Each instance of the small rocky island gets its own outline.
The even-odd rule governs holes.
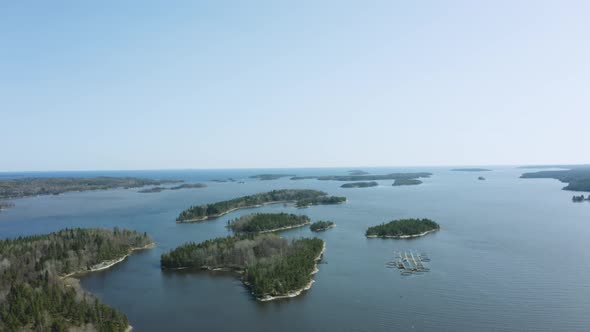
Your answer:
[[[320,232],[325,231],[336,226],[336,225],[334,222],[330,221],[319,221],[312,223],[310,226],[310,230],[314,232]]]
[[[80,287],[78,281],[70,277],[75,274],[90,272],[107,268],[121,261],[135,250],[146,249],[153,246],[153,241],[147,234],[118,228],[110,229],[76,229],[63,230],[45,235],[38,235],[0,241],[0,295],[0,331],[128,331],[130,327],[127,317],[117,310],[104,304],[97,298]]]
[[[170,187],[164,187],[158,186],[150,188],[139,190],[138,193],[156,193],[161,192],[165,190],[177,190],[186,189],[203,188],[207,187],[207,185],[202,183],[193,183],[189,184],[184,184],[176,186]]]
[[[396,179],[392,185],[393,186],[399,186],[414,185],[418,185],[424,183],[420,180],[416,179]]]
[[[239,209],[259,207],[263,205],[292,202],[296,202],[296,207],[304,207],[312,205],[325,204],[337,204],[346,201],[346,197],[327,196],[327,192],[305,189],[284,189],[282,190],[275,190],[268,192],[245,196],[230,200],[190,207],[190,208],[181,212],[176,220],[179,223],[196,222],[219,217],[228,213]]]
[[[258,213],[254,214],[250,214],[242,216],[232,221],[228,221],[228,227],[236,233],[262,233],[280,231],[304,226],[310,224],[310,220],[308,216],[283,213]]]
[[[0,201],[0,211],[13,207],[14,207],[14,203],[10,202]]]
[[[423,236],[432,232],[439,230],[440,226],[435,222],[429,219],[401,219],[397,220],[394,220],[390,222],[375,226],[369,227],[366,232],[367,237],[397,238],[399,239],[417,237]]]
[[[343,188],[364,188],[378,186],[378,183],[374,181],[370,181],[372,182],[356,182],[346,183],[340,186]]]
[[[480,176],[479,175],[478,180],[483,180],[481,181],[486,180],[486,178],[482,176]]]
[[[230,237],[224,237],[197,243],[187,243],[167,253],[161,254],[161,269],[174,269],[193,268],[211,270],[226,270],[238,272],[244,284],[249,287],[254,297],[260,301],[267,301],[276,299],[296,296],[311,288],[313,282],[313,276],[317,271],[317,265],[325,249],[325,244],[321,239],[313,238],[303,238],[292,240],[285,239],[273,234],[243,234]]]

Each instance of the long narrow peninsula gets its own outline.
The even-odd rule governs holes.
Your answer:
[[[313,286],[313,276],[317,271],[317,263],[321,258],[325,248],[324,242],[320,239],[314,238],[304,238],[292,240],[281,238],[273,234],[243,234],[238,236],[217,238],[199,243],[187,243],[161,256],[161,269],[172,269],[193,268],[213,270],[229,270],[239,272],[243,281],[257,300],[264,301],[296,296]]]
[[[398,238],[399,239],[417,237],[423,236],[440,229],[439,224],[429,219],[400,219],[398,220],[394,220],[390,222],[375,226],[369,227],[366,232],[366,236],[369,237]]]
[[[196,222],[219,217],[236,210],[241,209],[258,207],[263,205],[290,202],[296,202],[298,207],[321,204],[334,204],[346,201],[345,197],[328,196],[325,192],[321,191],[304,189],[285,189],[281,190],[275,190],[268,192],[245,196],[230,200],[190,207],[190,208],[181,212],[175,221],[182,223]]]
[[[150,248],[154,243],[147,234],[116,228],[111,230],[105,229],[67,229],[44,235],[38,235],[0,241],[0,295],[0,331],[126,331],[130,329],[127,317],[119,311],[100,302],[96,297],[80,288],[77,281],[68,277],[74,274],[103,269],[121,261],[134,250]]]
[[[155,180],[142,178],[128,177],[105,177],[101,176],[88,178],[78,177],[51,177],[49,178],[37,177],[0,180],[0,199],[13,198],[42,195],[55,195],[67,192],[80,191],[103,190],[117,188],[136,188],[151,185],[159,185],[169,183],[183,182],[179,180]]]

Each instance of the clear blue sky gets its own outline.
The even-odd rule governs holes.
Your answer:
[[[119,1],[2,1],[0,7],[0,171],[46,170],[201,168],[366,166],[590,163],[587,147],[590,124],[590,1],[340,1],[189,1],[185,2]]]

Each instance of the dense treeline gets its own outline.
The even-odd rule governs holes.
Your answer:
[[[432,175],[432,173],[424,172],[418,172],[414,173],[393,173],[382,175],[351,175],[329,176],[310,176],[292,177],[291,180],[315,179],[319,180],[346,181],[365,181],[386,180],[409,179],[414,179],[424,177],[428,177]]]
[[[422,181],[417,179],[396,179],[392,185],[394,186],[413,185],[418,185],[422,183]]]
[[[197,206],[193,206],[188,209],[181,212],[177,219],[178,222],[187,222],[204,220],[210,218],[214,218],[236,209],[254,207],[264,204],[298,201],[320,197],[324,197],[328,194],[324,192],[315,190],[284,189],[286,190],[275,190],[268,192],[245,196],[225,201]]]
[[[366,232],[366,236],[379,236],[397,237],[417,235],[425,232],[439,229],[440,227],[437,223],[429,219],[402,219],[398,220],[394,220],[390,222],[368,228]]]
[[[283,213],[259,213],[255,214],[245,215],[230,222],[229,226],[234,232],[247,233],[252,233],[270,231],[276,230],[287,227],[291,227],[302,226],[310,223],[310,218],[304,215],[299,215]]]
[[[83,178],[73,177],[37,178],[27,178],[0,180],[0,199],[5,198],[12,198],[30,196],[54,194],[58,194],[71,191],[78,191],[101,190],[116,188],[135,188],[150,185],[158,185],[166,183],[173,183],[182,181],[162,180],[154,180],[141,178],[127,177],[104,177]]]
[[[191,267],[212,269],[227,268],[245,272],[242,279],[252,290],[254,295],[258,297],[283,295],[301,288],[308,284],[311,280],[315,265],[315,259],[322,253],[323,241],[319,239],[307,239],[287,240],[272,234],[243,234],[231,237],[219,238],[198,243],[187,243],[161,256],[161,267],[165,269]]]
[[[345,202],[346,202],[346,197],[338,196],[321,196],[317,197],[305,199],[302,199],[296,202],[296,207],[305,207],[315,205],[324,205],[339,204]]]
[[[590,191],[590,166],[581,166],[569,170],[551,171],[542,171],[530,173],[525,173],[521,175],[521,178],[552,178],[568,184],[567,186],[563,187],[563,190],[580,191]]]
[[[312,223],[310,226],[310,230],[315,232],[324,231],[330,228],[335,226],[335,223],[331,221],[319,221]]]
[[[124,331],[128,325],[127,318],[121,313],[99,302],[91,295],[78,288],[66,286],[61,276],[87,270],[100,263],[120,258],[129,253],[134,248],[143,247],[152,242],[148,235],[116,228],[112,230],[98,229],[67,229],[50,234],[25,237],[0,241],[0,331],[13,331],[27,329],[42,331],[49,330],[64,331],[69,327],[92,327],[100,331]]]

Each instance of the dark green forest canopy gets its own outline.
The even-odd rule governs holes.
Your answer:
[[[162,269],[191,267],[212,269],[219,268],[227,268],[235,270],[244,271],[243,280],[252,290],[253,294],[257,297],[285,295],[304,287],[311,281],[316,262],[323,249],[323,241],[316,238],[305,238],[293,240],[287,240],[272,234],[243,234],[237,236],[213,239],[198,243],[187,243],[161,256],[161,265]]]
[[[238,209],[256,207],[265,204],[270,204],[284,202],[298,202],[303,201],[308,205],[312,203],[323,204],[321,202],[325,201],[325,204],[330,204],[331,200],[327,198],[327,193],[322,191],[303,189],[284,189],[282,190],[275,190],[268,192],[245,196],[225,201],[197,206],[193,206],[186,210],[182,211],[177,218],[177,222],[189,222],[205,220],[211,218],[215,218],[234,210]]]
[[[398,220],[394,220],[390,222],[375,226],[369,227],[366,232],[366,236],[389,236],[393,237],[402,236],[408,236],[417,235],[429,231],[440,229],[440,226],[435,222],[429,219],[400,219]]]
[[[121,258],[130,253],[131,249],[144,247],[153,242],[147,234],[116,228],[112,230],[100,229],[67,229],[50,234],[25,237],[0,241],[0,294],[5,295],[0,297],[0,331],[13,331],[25,329],[44,331],[48,330],[63,331],[70,327],[79,327],[89,325],[100,331],[124,331],[129,324],[125,315],[101,303],[90,294],[77,287],[66,287],[65,281],[61,276],[86,270],[100,263]]]
[[[340,186],[343,188],[362,188],[378,186],[378,183],[373,181],[371,182],[358,182],[346,183]]]
[[[319,221],[312,223],[310,226],[310,230],[315,232],[324,231],[336,225],[335,224],[335,223],[331,221]]]
[[[283,213],[258,213],[254,214],[245,215],[230,222],[229,226],[234,232],[249,233],[263,232],[272,231],[287,227],[293,227],[302,226],[310,223],[310,219],[304,215],[299,215]]]
[[[259,175],[255,175],[248,177],[251,178],[262,180],[274,180],[279,179],[285,177],[292,177],[296,175],[290,174],[257,174]]]
[[[457,169],[453,169],[450,171],[467,172],[479,172],[492,171],[491,169],[481,168],[455,168]]]
[[[393,186],[415,185],[418,185],[424,183],[420,180],[416,179],[396,179],[392,185]]]
[[[529,173],[525,173],[521,175],[521,178],[525,178],[529,179],[534,178],[549,178],[556,179],[564,183],[567,183],[567,186],[563,187],[563,190],[578,191],[590,191],[590,167],[581,167],[573,169],[565,170],[541,171]]]
[[[433,173],[423,172],[418,172],[414,173],[393,173],[382,175],[350,175],[328,176],[310,176],[292,177],[291,180],[315,179],[320,180],[326,181],[330,180],[335,181],[366,181],[385,180],[408,179],[412,179],[424,177],[425,178],[430,177]]]
[[[159,184],[182,182],[175,180],[157,180],[129,177],[93,177],[89,178],[69,177],[53,177],[51,178],[24,178],[4,180],[0,180],[0,199],[5,198],[12,198],[41,195],[60,194],[65,192],[76,191],[103,190],[115,188],[133,188],[142,187],[148,185],[161,185]]]
[[[338,196],[320,196],[318,197],[298,200],[296,203],[296,207],[302,208],[314,205],[329,205],[338,204],[346,202],[346,197]]]

